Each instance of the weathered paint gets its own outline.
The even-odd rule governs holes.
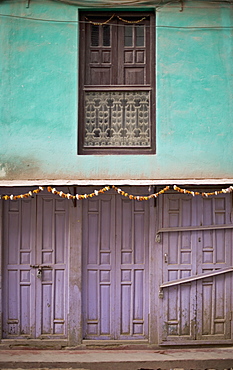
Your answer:
[[[209,199],[178,194],[166,194],[160,202],[160,214],[164,214],[160,220],[161,224],[160,228],[167,228],[167,232],[161,233],[161,244],[157,245],[162,248],[163,282],[173,281],[177,283],[179,279],[200,276],[204,273],[216,271],[223,271],[232,265],[232,229],[217,228],[231,223],[231,196],[225,194]],[[160,342],[164,344],[184,343],[189,344],[195,341],[213,343],[217,341],[224,343],[232,340],[231,317],[232,298],[230,293],[232,281],[232,272],[227,272],[216,276],[176,285],[164,288],[160,300],[161,305]],[[187,230],[190,226],[197,230]],[[210,228],[200,230],[200,226]],[[180,231],[175,230],[180,227]]]
[[[121,180],[130,179],[134,180],[209,179],[233,179],[232,146],[232,112],[233,70],[232,59],[233,39],[232,20],[233,10],[229,5],[194,2],[185,3],[182,13],[179,5],[172,4],[159,8],[156,12],[156,86],[157,94],[156,155],[99,155],[83,156],[77,155],[78,48],[78,7],[51,1],[32,0],[28,9],[25,2],[0,2],[0,14],[37,18],[41,20],[6,17],[1,15],[0,35],[1,39],[1,75],[0,180],[5,181],[34,180],[32,181],[57,180]]]
[[[59,346],[64,345],[76,345],[81,342],[82,336],[82,302],[81,298],[82,228],[81,216],[82,202],[78,202],[75,208],[72,202],[60,199],[53,195],[40,193],[36,198],[26,199],[19,202],[0,202],[0,267],[0,307],[1,325],[0,338],[17,339],[17,343],[28,345],[28,340],[33,338],[33,342],[43,346],[54,344]],[[36,277],[37,269],[30,266],[37,264],[51,265],[51,269],[43,269],[41,278]],[[12,191],[17,194],[22,191],[28,192],[30,188],[16,188]],[[44,332],[46,323],[49,334]],[[52,304],[45,299],[50,298]],[[16,291],[16,296],[11,294]]]
[[[3,279],[4,283],[3,290],[3,338],[14,339],[31,339],[35,338],[46,339],[67,339],[68,284],[67,280],[68,274],[68,208],[69,204],[63,199],[56,199],[49,195],[25,200],[21,202],[4,203],[3,244],[3,252],[4,268]]]
[[[83,324],[83,337],[87,339],[102,339],[133,340],[148,339],[149,290],[148,288],[149,268],[148,254],[149,250],[149,202],[139,202],[119,197],[113,193],[103,195],[98,199],[91,199],[83,204]],[[140,189],[142,194],[145,189]]]

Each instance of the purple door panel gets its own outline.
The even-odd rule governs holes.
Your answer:
[[[180,279],[197,275],[204,273],[226,268],[232,266],[232,229],[224,229],[225,224],[230,225],[231,204],[229,195],[222,195],[217,197],[205,198],[174,194],[166,194],[163,202],[159,206],[163,208],[162,228],[170,228],[166,232],[162,232],[163,264],[163,282],[176,281]],[[217,276],[167,287],[163,289],[161,329],[161,341],[172,343],[199,341],[213,342],[218,341],[222,342],[231,340],[231,295],[226,292],[231,292],[233,273],[223,274]],[[223,228],[217,229],[218,225]],[[179,227],[179,231],[174,230]]]
[[[129,200],[112,194],[105,195],[101,197],[89,200],[83,204],[83,304],[84,338],[93,339],[142,339],[148,337],[148,260],[148,204]]]
[[[18,201],[4,202],[4,289],[3,338],[65,338],[67,334],[66,324],[67,300],[66,296],[67,288],[67,270],[66,266],[67,254],[67,239],[68,235],[67,228],[67,202],[63,199],[55,199],[55,197],[40,195],[33,199],[23,199]]]

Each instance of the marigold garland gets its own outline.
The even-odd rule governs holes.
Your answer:
[[[166,192],[170,189],[170,186],[167,186],[160,190],[159,192],[148,195],[149,196],[132,195],[113,185],[111,186],[106,186],[100,190],[96,190],[89,194],[77,194],[73,195],[69,193],[64,193],[63,191],[59,191],[55,188],[51,186],[47,187],[47,191],[53,194],[58,195],[63,198],[75,200],[74,199],[80,200],[94,197],[104,193],[112,188],[119,194],[123,196],[127,197],[132,200],[142,201],[149,200],[153,198],[157,198],[160,195]],[[178,186],[174,185],[173,188],[176,191],[183,194],[189,194],[193,196],[201,195],[203,197],[208,197],[214,195],[224,194],[233,192],[233,186],[229,186],[228,188],[219,190],[212,192],[204,192],[192,191],[178,187]],[[44,191],[45,187],[39,187],[39,188],[20,195],[0,195],[0,199],[5,200],[16,200],[30,197],[34,194],[38,194],[39,192]]]
[[[113,185],[112,187],[115,191],[124,196],[127,197],[132,200],[132,199],[134,200],[141,201],[148,200],[153,198],[157,198],[158,196],[159,195],[164,193],[170,189],[170,186],[167,186],[158,192],[157,193],[151,194],[147,196],[137,196],[129,194],[126,192],[125,192],[119,188]]]
[[[48,192],[50,192],[54,194],[58,195],[63,198],[72,199],[74,200],[75,199],[79,200],[84,199],[91,198],[100,194],[102,194],[107,191],[110,190],[110,186],[107,186],[103,188],[97,191],[97,190],[89,194],[80,195],[80,194],[73,195],[69,193],[65,193],[61,191],[57,191],[56,188],[48,187],[47,188]]]
[[[230,193],[233,191],[233,186],[228,187],[228,188],[212,192],[203,192],[191,191],[184,189],[177,187],[179,186],[174,185],[173,188],[176,191],[180,193],[187,194],[191,194],[192,196],[199,195],[203,196],[204,197],[208,197],[214,195]]]
[[[34,195],[32,194],[37,194],[45,189],[43,188],[45,187],[38,187],[40,188],[27,192],[29,193],[26,193],[18,195],[12,195],[14,194],[8,195],[3,195],[1,196],[0,194],[0,199],[7,200],[15,200],[19,199],[28,198],[32,196]]]

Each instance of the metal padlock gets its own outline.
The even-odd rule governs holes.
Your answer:
[[[39,267],[37,271],[37,277],[40,278],[41,278],[42,274],[42,269]]]

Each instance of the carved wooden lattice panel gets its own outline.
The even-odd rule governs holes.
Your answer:
[[[151,135],[150,128],[150,91],[135,91],[101,92],[86,92],[85,97],[85,139],[84,146],[119,147],[125,146],[146,147],[150,146],[150,139]]]

